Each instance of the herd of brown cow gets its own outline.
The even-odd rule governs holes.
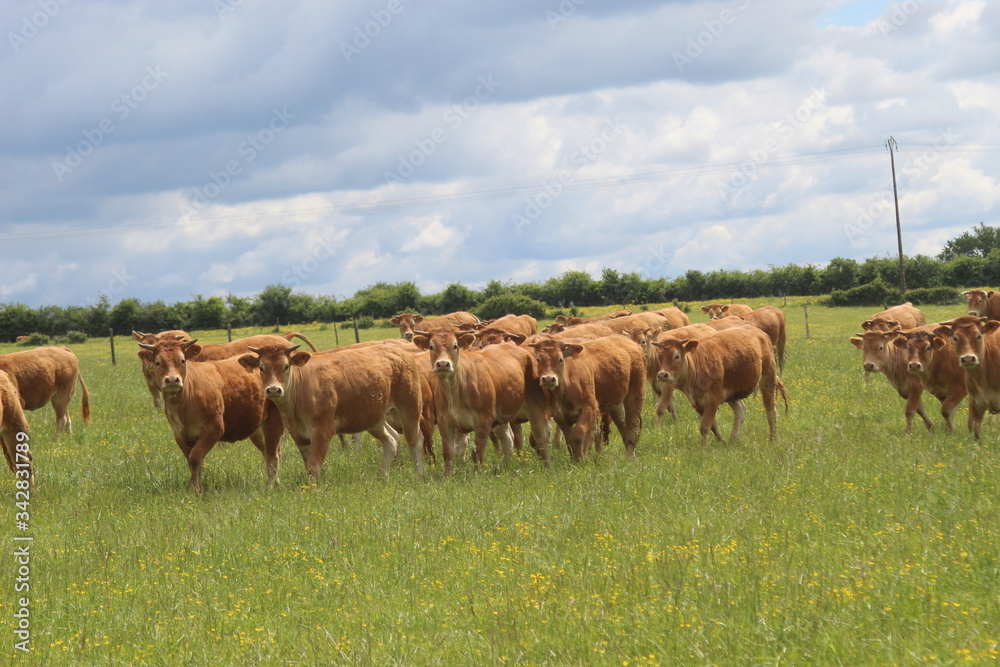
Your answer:
[[[155,407],[161,408],[190,469],[190,489],[200,492],[203,460],[216,443],[249,439],[263,454],[268,484],[277,484],[281,436],[287,431],[302,456],[310,482],[317,482],[333,436],[368,432],[383,446],[381,475],[387,475],[403,434],[418,475],[422,475],[424,456],[434,459],[433,433],[439,430],[445,477],[473,439],[472,461],[481,464],[491,439],[507,459],[522,443],[522,424],[529,424],[530,443],[547,466],[550,443],[563,439],[573,460],[584,461],[592,447],[602,449],[613,422],[631,459],[639,439],[647,384],[657,396],[656,419],[677,415],[673,395],[679,388],[700,416],[699,433],[704,448],[710,433],[722,441],[716,420],[718,409],[727,403],[734,413],[730,439],[739,437],[746,411],[743,399],[760,392],[772,440],[775,436],[779,394],[788,411],[788,397],[779,376],[785,365],[786,330],[784,312],[769,305],[755,310],[739,304],[702,306],[710,321],[693,325],[677,307],[637,313],[619,311],[591,318],[561,317],[539,334],[535,318],[512,314],[486,323],[463,311],[430,320],[408,312],[393,318],[401,337],[320,351],[300,333],[255,336],[221,345],[200,345],[182,330],[148,334],[134,332],[143,373]],[[977,436],[985,412],[1000,412],[1000,337],[989,336],[1000,327],[1000,292],[968,291],[969,315],[931,325],[910,302],[872,315],[850,341],[862,351],[865,373],[883,372],[906,403],[907,432],[916,414],[931,428],[920,398],[925,390],[938,398],[947,429],[963,397],[970,395],[969,428]],[[84,423],[90,422],[89,395],[74,354],[61,346],[0,355],[0,438],[10,470],[33,481],[30,453],[16,448],[16,434],[28,429],[24,413],[51,402],[56,411],[56,435],[70,430],[69,401],[80,383]],[[289,341],[297,337],[311,348],[311,354]]]

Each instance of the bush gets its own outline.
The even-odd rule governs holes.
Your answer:
[[[891,286],[879,276],[870,282],[847,290],[834,290],[830,296],[830,306],[862,306],[885,307],[896,305],[903,302],[902,292],[897,288]]]
[[[519,294],[510,293],[489,297],[474,313],[482,320],[498,318],[508,314],[526,314],[537,319],[545,318],[546,304]]]
[[[43,346],[50,345],[52,342],[50,337],[45,334],[36,332],[31,334],[19,344],[27,346]]]
[[[910,301],[915,305],[952,305],[965,302],[957,289],[949,287],[935,287],[933,288],[919,288],[907,291],[906,296],[906,300]]]
[[[57,336],[54,340],[55,343],[60,344],[82,344],[87,342],[89,338],[86,333],[78,331],[68,331],[64,336]]]
[[[370,315],[362,315],[357,317],[357,327],[359,330],[373,328],[377,325],[375,319]],[[354,325],[354,321],[349,319],[340,325],[341,329],[353,329]]]

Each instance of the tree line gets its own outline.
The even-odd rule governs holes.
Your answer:
[[[761,270],[689,270],[680,276],[651,278],[606,267],[598,280],[581,271],[570,271],[542,282],[504,283],[493,279],[480,291],[454,282],[437,294],[422,294],[414,282],[378,283],[361,289],[347,299],[293,292],[287,285],[270,285],[253,297],[194,295],[190,301],[171,303],[126,298],[112,305],[106,297],[89,306],[45,306],[33,308],[18,303],[0,304],[0,338],[8,340],[37,331],[52,336],[75,332],[105,336],[111,328],[120,335],[134,330],[205,329],[284,326],[293,323],[346,321],[353,318],[384,319],[404,311],[437,314],[461,310],[474,312],[483,317],[515,311],[541,316],[548,312],[576,307],[744,299],[766,297],[831,295],[830,305],[877,305],[904,297],[893,286],[899,284],[899,259],[887,256],[860,261],[836,257],[824,267],[792,264]],[[954,288],[985,287],[1000,282],[1000,229],[982,224],[948,242],[936,258],[920,255],[904,259],[908,299],[922,290],[954,297]]]

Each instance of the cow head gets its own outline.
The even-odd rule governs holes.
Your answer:
[[[862,362],[863,367],[866,372],[880,372],[887,368],[891,362],[889,346],[893,344],[893,340],[898,334],[894,331],[875,331],[870,330],[856,334],[849,341],[863,353]]]
[[[1000,329],[1000,321],[986,319],[971,315],[967,315],[941,324],[934,332],[938,336],[949,337],[953,340],[960,365],[968,370],[978,368],[982,360],[985,347],[983,336],[990,335]]]
[[[864,331],[887,332],[895,331],[901,329],[901,324],[893,320],[879,316],[875,316],[870,319],[863,322],[861,326]]]
[[[259,371],[266,397],[273,401],[280,401],[287,395],[291,383],[292,367],[304,365],[313,356],[308,352],[298,350],[299,345],[287,347],[270,345],[260,348],[249,347],[250,353],[243,355],[239,358],[239,363],[249,372]]]
[[[547,389],[556,389],[565,382],[565,360],[578,355],[584,351],[584,347],[580,344],[570,343],[553,339],[548,339],[529,344],[534,354],[537,364],[537,371],[540,387]]]
[[[449,375],[457,371],[459,364],[461,351],[470,349],[475,342],[477,337],[475,331],[462,331],[456,332],[450,329],[440,329],[431,332],[421,331],[415,331],[412,342],[422,349],[428,350],[432,369],[440,376]]]
[[[202,347],[196,344],[196,339],[184,342],[170,339],[158,341],[154,344],[138,343],[141,349],[138,354],[143,363],[152,366],[156,383],[165,395],[182,392],[186,375],[186,362],[200,354]]]
[[[968,315],[981,316],[987,315],[988,307],[988,301],[996,293],[993,291],[989,291],[979,289],[965,291],[961,295],[966,297],[968,302]]]
[[[935,352],[947,346],[948,342],[946,339],[926,331],[916,331],[914,332],[897,332],[892,344],[905,351],[907,356],[907,367],[910,372],[917,373],[922,373],[930,367]]]
[[[410,341],[414,338],[414,327],[423,321],[424,317],[420,314],[402,313],[391,318],[391,323],[399,327],[400,333],[400,337]]]
[[[520,346],[526,339],[525,335],[507,332],[496,328],[487,328],[478,330],[478,346],[482,348],[510,341]]]
[[[623,330],[620,334],[624,335],[640,345],[647,355],[651,354],[652,343],[660,329],[655,328],[648,328],[644,329]]]
[[[667,382],[675,384],[684,376],[688,368],[688,355],[696,350],[699,344],[699,340],[687,339],[680,340],[668,338],[661,341],[652,341],[652,345],[657,348],[658,369],[656,379],[660,382]]]
[[[706,305],[701,307],[701,311],[709,315],[709,321],[714,320],[723,316],[722,314],[724,306],[717,303]]]
[[[562,322],[557,321],[542,330],[542,333],[546,333],[551,334],[559,333],[565,330],[565,323],[566,319],[564,316]]]

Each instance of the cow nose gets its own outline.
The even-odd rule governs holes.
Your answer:
[[[671,377],[669,372],[665,371],[659,371],[656,376],[658,381],[663,382],[669,382]]]
[[[920,372],[923,368],[922,363],[918,362],[909,362],[908,367],[909,371],[914,372]]]
[[[558,378],[554,375],[542,375],[540,378],[540,385],[543,387],[554,387],[558,386]]]
[[[876,365],[872,362],[864,362],[863,366],[865,371],[871,372],[876,370]]]
[[[968,313],[968,315],[973,316],[978,316],[979,314],[978,312],[974,310],[970,310]]]
[[[174,375],[169,376],[164,376],[162,384],[164,388],[182,387],[182,380],[180,376]]]
[[[960,365],[965,366],[975,366],[979,364],[978,356],[974,354],[967,354],[960,357]]]
[[[405,339],[412,342],[413,336],[414,336],[413,332],[406,332],[403,336]]]
[[[278,385],[268,385],[265,390],[266,397],[272,399],[281,398],[283,395],[283,388]]]
[[[450,372],[452,369],[452,364],[450,360],[445,359],[436,361],[434,367],[435,371],[441,371]]]

